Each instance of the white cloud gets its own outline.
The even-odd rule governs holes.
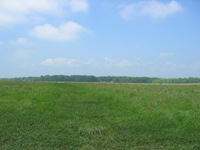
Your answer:
[[[131,61],[132,60],[123,59],[118,62],[118,65],[121,67],[131,67],[139,64],[139,60],[141,59],[137,58],[137,60]]]
[[[191,68],[196,69],[199,71],[199,75],[200,73],[200,60],[195,62],[194,62],[191,67]]]
[[[1,0],[0,3],[2,9],[5,10],[6,8],[7,12],[12,13],[27,14],[33,12],[48,12],[57,11],[57,10],[60,6],[59,7],[59,2],[60,1],[56,2],[52,0],[20,0]]]
[[[173,69],[175,69],[186,68],[186,65],[178,63],[172,62],[165,62],[164,66],[165,64],[165,67],[169,67]],[[163,69],[164,69],[164,68],[163,67]]]
[[[119,59],[107,58],[108,57],[104,58],[103,65],[103,66],[107,68],[116,67],[132,67],[138,65],[139,65],[140,59],[141,58],[134,59],[136,60],[123,59]]]
[[[21,37],[18,38],[10,43],[13,45],[25,46],[29,46],[33,44],[25,38]]]
[[[173,1],[167,3],[163,3],[157,0],[148,0],[144,1],[140,1],[136,3],[133,3],[126,5],[121,6],[121,9],[120,14],[123,19],[128,20],[133,19],[131,18],[146,16],[157,19],[164,18],[171,15],[182,11],[183,9],[183,7],[179,3],[174,0],[171,0]]]
[[[75,59],[60,58],[49,58],[41,62],[41,65],[53,67],[57,67],[66,66],[71,67],[78,66],[79,64],[79,62]]]
[[[61,58],[57,57],[59,58],[49,58],[41,62],[40,64],[44,66],[55,67],[67,67],[65,66],[72,67],[83,67],[85,66],[90,67],[113,68],[127,68],[137,66],[140,64],[140,58],[134,59],[136,60],[122,59],[106,58],[96,61],[98,60],[90,60],[92,59],[85,60],[81,60],[70,58]]]
[[[29,50],[18,50],[13,53],[13,58],[12,56],[13,60],[19,61],[20,60],[26,60],[30,59],[33,54],[33,52]]]
[[[174,56],[174,53],[170,52],[161,52],[159,55],[159,57],[163,57],[161,58],[166,57],[170,57]]]
[[[36,26],[31,33],[33,35],[38,38],[50,40],[67,41],[78,39],[81,33],[87,31],[87,29],[80,25],[74,22],[71,21],[57,27],[52,26],[51,24],[47,24],[39,26]]]
[[[84,12],[88,10],[89,6],[87,2],[87,0],[70,0],[68,4],[69,5],[72,12],[77,12],[81,11]]]
[[[68,10],[68,12],[84,12],[88,10],[89,6],[87,0],[0,0],[0,24],[10,24],[20,22],[27,20],[30,20],[28,19],[31,15],[42,14],[48,14],[52,15],[59,14],[64,11]]]
[[[13,16],[8,14],[5,14],[0,11],[0,25],[3,24],[10,24],[18,20],[17,19],[13,14]]]
[[[0,41],[0,46],[3,46],[4,44],[4,42],[2,41]]]

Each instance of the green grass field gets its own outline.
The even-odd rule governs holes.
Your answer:
[[[18,82],[0,81],[0,150],[44,150],[48,149],[69,150],[86,149],[84,150],[100,149],[104,150],[109,149],[120,150],[124,149],[139,150],[159,149],[176,150],[196,150],[200,149],[200,85],[181,85],[137,84],[90,83],[66,83]]]

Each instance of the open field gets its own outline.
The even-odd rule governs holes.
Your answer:
[[[31,82],[18,82],[0,81],[0,150],[16,150],[27,149],[31,150],[59,149],[65,149],[69,150],[84,149],[88,150],[97,149],[120,149],[145,150],[154,149],[195,150],[200,149],[200,85],[174,85],[144,84],[122,84],[100,83],[53,83]]]

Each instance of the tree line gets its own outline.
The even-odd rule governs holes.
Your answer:
[[[200,83],[200,78],[196,77],[182,78],[166,78],[148,77],[139,77],[121,76],[101,76],[85,75],[43,75],[45,76],[33,77],[26,77],[12,78],[8,80],[23,81],[37,81],[56,82],[106,82],[123,83]]]

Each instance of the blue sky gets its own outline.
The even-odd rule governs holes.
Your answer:
[[[110,75],[119,76],[139,76],[162,77],[200,77],[200,0],[27,0],[0,0],[0,78],[9,77],[33,76],[63,74],[66,75],[87,75],[106,76]]]

